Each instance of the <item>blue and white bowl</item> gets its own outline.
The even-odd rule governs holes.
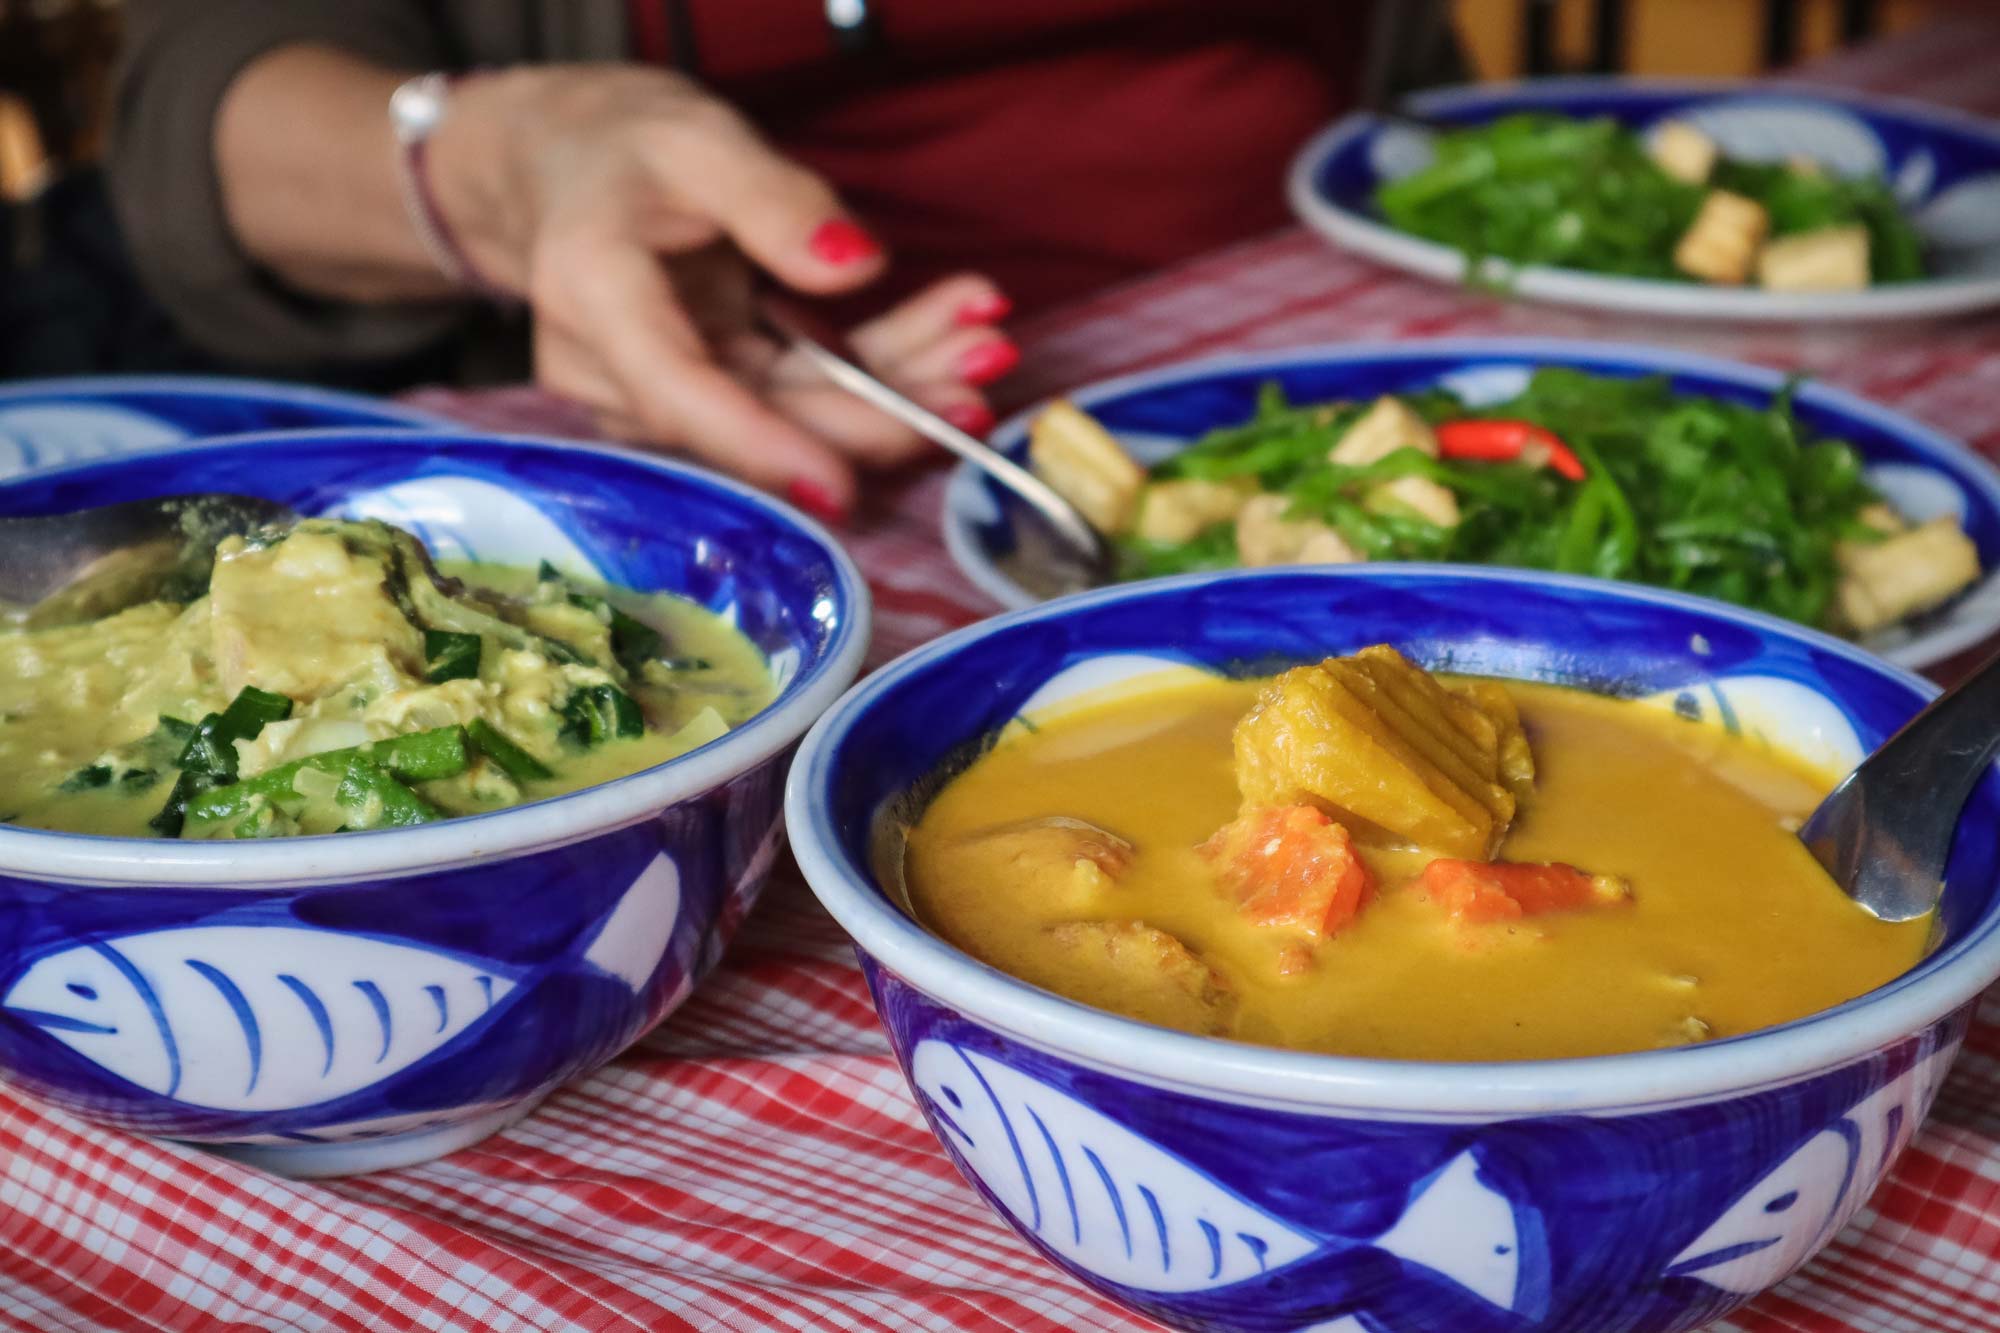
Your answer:
[[[1689,120],[1718,142],[1726,155],[1756,161],[1780,161],[1802,154],[1841,174],[1883,176],[1926,243],[1933,275],[1923,280],[1834,293],[1790,293],[1603,275],[1567,269],[1490,263],[1480,274],[1523,298],[1625,313],[1728,320],[1857,321],[1944,317],[2000,305],[2000,125],[1946,109],[1804,87],[1584,77],[1460,87],[1415,95],[1405,104],[1411,116],[1448,125],[1475,125],[1527,110],[1586,117],[1608,116],[1643,132],[1668,119]],[[1441,281],[1463,281],[1467,263],[1461,251],[1393,228],[1376,213],[1372,200],[1379,184],[1418,171],[1431,160],[1430,133],[1406,121],[1356,112],[1309,141],[1294,160],[1287,189],[1300,220],[1337,244],[1392,267]]]
[[[779,848],[781,781],[796,740],[855,677],[868,635],[868,594],[853,565],[822,529],[756,492],[694,469],[616,450],[532,439],[409,431],[337,430],[235,438],[47,472],[0,487],[0,514],[48,513],[156,494],[231,490],[283,501],[308,514],[383,517],[416,530],[440,556],[556,566],[637,589],[680,593],[729,618],[767,657],[782,689],[774,704],[725,736],[672,761],[585,790],[505,810],[408,829],[243,843],[104,838],[0,826],[0,1067],[8,1081],[98,1124],[205,1144],[288,1175],[329,1175],[401,1165],[447,1153],[514,1120],[556,1086],[602,1065],[673,1009],[712,965],[760,890]]]
[[[453,428],[448,421],[393,402],[293,384],[208,376],[112,376],[24,380],[0,383],[0,478],[38,469],[186,443],[191,440],[270,431],[365,426]]]
[[[1662,1333],[1704,1325],[1804,1264],[1855,1213],[1917,1128],[1962,1039],[1975,997],[2000,974],[2000,775],[1988,775],[1965,812],[1948,875],[1938,947],[1910,973],[1855,1000],[1787,1025],[1696,1046],[1619,1056],[1501,1064],[1403,1062],[1313,1055],[1172,1032],[1075,1004],[978,963],[914,923],[881,872],[934,776],[1025,711],[1166,664],[1258,673],[1387,640],[1431,667],[1588,687],[1762,734],[1829,762],[1849,761],[1887,736],[1934,691],[1924,682],[1837,640],[1699,599],[1590,580],[1442,566],[1388,565],[1195,576],[1085,594],[974,626],[901,658],[851,692],[806,737],[788,784],[787,811],[798,861],[821,900],[857,941],[881,1018],[935,1134],[984,1199],[1046,1258],[1120,1303],[1177,1328],[1275,1333],[1599,1333],[1610,1328]]]
[[[1475,406],[1506,400],[1522,390],[1537,367],[1564,367],[1610,377],[1666,376],[1675,390],[1763,406],[1788,382],[1783,372],[1722,359],[1643,346],[1569,339],[1474,338],[1281,349],[1179,363],[1082,387],[1067,396],[1102,421],[1134,455],[1150,465],[1217,427],[1238,425],[1252,417],[1259,387],[1274,380],[1294,402],[1357,399],[1443,387]],[[2000,632],[2000,472],[1966,447],[1921,423],[1847,392],[1807,379],[1792,399],[1799,419],[1818,435],[1847,439],[1862,453],[1870,481],[1908,516],[1920,520],[1948,514],[1962,522],[1976,545],[1986,577],[1946,607],[1872,636],[1863,645],[1899,664],[1919,668],[1944,660]],[[951,477],[942,514],[945,545],[972,583],[1010,609],[1035,603],[1016,563],[1038,559],[1018,519],[1018,502],[968,463]],[[1029,428],[1037,408],[1004,421],[991,437],[993,446],[1024,462]]]

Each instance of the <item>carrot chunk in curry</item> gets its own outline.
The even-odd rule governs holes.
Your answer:
[[[1250,809],[1215,833],[1200,849],[1249,922],[1264,926],[1290,926],[1314,937],[1336,933],[1357,915],[1373,888],[1371,875],[1360,859],[1348,830],[1311,805]]]
[[[1536,915],[1627,903],[1632,895],[1629,884],[1620,877],[1590,873],[1564,863],[1481,862],[1450,858],[1433,859],[1414,883],[1418,891],[1455,921],[1471,924],[1498,922]]]

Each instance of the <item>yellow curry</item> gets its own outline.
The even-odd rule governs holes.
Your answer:
[[[693,603],[573,581],[546,565],[538,571],[472,566],[440,574],[412,536],[382,524],[309,521],[284,532],[220,543],[205,592],[189,601],[152,600],[84,624],[0,633],[0,822],[85,833],[196,838],[263,837],[419,824],[566,792],[654,765],[722,735],[770,703],[775,691],[762,656],[744,636]]]
[[[1907,971],[1925,950],[1929,921],[1883,924],[1842,896],[1790,831],[1830,784],[1786,755],[1647,705],[1530,683],[1434,679],[1383,646],[1259,682],[1179,677],[1089,701],[1015,728],[940,791],[907,837],[903,878],[914,914],[950,942],[1002,970],[1080,1001],[1172,1028],[1286,1047],[1359,1056],[1463,1061],[1577,1057],[1688,1043],[1782,1023],[1844,1001]]]

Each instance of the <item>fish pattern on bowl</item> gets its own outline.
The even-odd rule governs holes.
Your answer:
[[[190,376],[115,376],[16,381],[0,385],[0,479],[28,471],[181,444],[196,439],[269,431],[349,426],[438,427],[449,424],[436,417],[392,402],[299,385],[231,378]]]
[[[1917,970],[1864,998],[1780,1029],[1670,1051],[1499,1069],[1344,1060],[1220,1043],[1104,1016],[974,965],[910,921],[870,870],[945,765],[1030,711],[1151,671],[1260,672],[1386,639],[1433,668],[1558,682],[1609,692],[1771,739],[1836,765],[1881,742],[1931,690],[1855,648],[1763,617],[1669,593],[1558,576],[1414,565],[1193,576],[1089,594],[964,630],[876,672],[807,738],[787,802],[807,880],[857,941],[881,1019],[937,1140],[979,1194],[1043,1256],[1122,1304],[1177,1329],[1255,1333],[1589,1333],[1616,1328],[1671,1333],[1708,1324],[1809,1261],[1863,1206],[1921,1123],[1962,1040],[1975,996],[2000,970],[2000,773],[1986,780],[1961,826],[1941,916],[1942,943]]]
[[[1407,109],[1423,123],[1357,113],[1342,119],[1308,144],[1294,161],[1288,188],[1296,214],[1331,240],[1379,261],[1439,280],[1461,279],[1466,259],[1452,248],[1401,232],[1377,216],[1372,199],[1379,184],[1419,171],[1432,160],[1432,124],[1473,125],[1525,110],[1613,118],[1648,136],[1669,120],[1687,121],[1710,135],[1730,157],[1777,162],[1801,155],[1845,175],[1877,174],[1885,179],[1930,249],[1935,272],[1924,280],[1838,293],[1780,293],[1660,281],[1488,261],[1481,275],[1506,282],[1519,297],[1637,313],[1697,318],[1862,320],[1945,316],[2000,304],[2000,127],[1936,107],[1829,91],[1606,78],[1559,78],[1426,92],[1410,98]]]
[[[1079,388],[1067,396],[1095,415],[1144,462],[1155,462],[1210,430],[1249,419],[1261,384],[1276,380],[1294,402],[1358,399],[1436,387],[1451,389],[1475,407],[1503,401],[1522,390],[1537,367],[1560,366],[1614,377],[1668,376],[1677,390],[1762,405],[1787,382],[1782,372],[1690,353],[1632,345],[1545,338],[1432,339],[1416,344],[1342,345],[1273,350],[1176,364]],[[1809,379],[1798,385],[1793,401],[1802,421],[1821,434],[1850,440],[1862,454],[1870,479],[1916,519],[1951,513],[1967,527],[1987,574],[1978,585],[1944,608],[1872,638],[1867,646],[1901,665],[1921,667],[1943,660],[2000,630],[2000,472],[1966,447],[1908,417]],[[1009,572],[1010,561],[1031,557],[1017,538],[1014,500],[976,468],[962,464],[949,480],[941,522],[947,551],[972,583],[1007,608],[1030,606],[1036,600]],[[1000,424],[991,444],[1018,460],[1024,458],[1033,408]]]
[[[198,862],[201,844],[164,844],[82,881],[42,870],[55,848],[114,847],[126,841],[0,828],[0,910],[12,923],[0,952],[0,1068],[14,1084],[97,1124],[198,1143],[287,1175],[338,1174],[420,1161],[481,1137],[527,1111],[553,1088],[602,1064],[675,1008],[714,964],[765,882],[779,846],[782,777],[795,739],[854,674],[866,634],[866,590],[839,550],[770,501],[701,472],[582,446],[472,436],[331,430],[244,439],[47,472],[0,487],[0,512],[45,512],[176,490],[245,488],[311,513],[381,513],[421,501],[427,534],[487,560],[529,564],[546,557],[630,586],[676,591],[727,617],[781,669],[780,700],[733,732],[667,765],[547,801],[414,829],[234,846],[222,872]],[[370,850],[430,840],[408,860]]]
[[[1729,1104],[1664,1111],[1517,1117],[1485,1124],[1389,1122],[1217,1103],[1100,1072],[1019,1043],[1003,1043],[870,960],[865,963],[879,1012],[890,1027],[921,1109],[960,1172],[1032,1245],[1076,1275],[1173,1328],[1309,1331],[1345,1318],[1359,1332],[1633,1329],[1661,1333],[1701,1327],[1795,1271],[1854,1217],[1924,1118],[1963,1035],[1964,1016],[1854,1067]],[[1652,1210],[1660,1225],[1644,1244],[1598,1236],[1591,1215],[1618,1209]],[[1604,1173],[1552,1188],[1534,1169],[1549,1160]]]

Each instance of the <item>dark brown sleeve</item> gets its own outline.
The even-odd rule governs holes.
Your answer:
[[[128,0],[126,43],[119,70],[109,166],[113,200],[138,272],[191,339],[234,362],[280,370],[392,360],[420,350],[450,329],[458,313],[440,305],[362,307],[323,301],[286,289],[255,264],[234,240],[223,210],[212,149],[214,120],[229,84],[248,63],[272,49],[295,43],[330,44],[393,68],[437,68],[444,44],[430,17],[434,7],[411,0]],[[298,126],[300,151],[311,152],[311,126]]]

